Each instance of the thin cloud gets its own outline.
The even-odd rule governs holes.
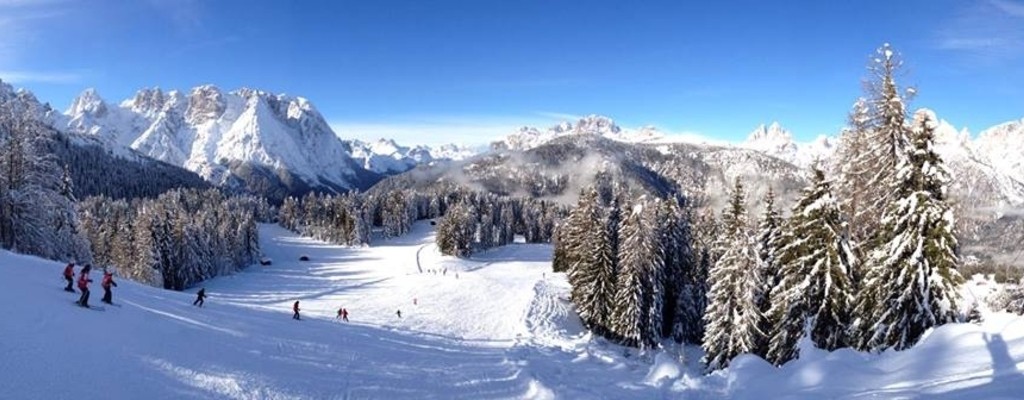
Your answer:
[[[185,33],[191,33],[202,27],[205,12],[202,3],[197,0],[148,0],[148,4],[155,9],[156,12],[169,18],[178,30]]]
[[[27,83],[55,83],[64,84],[77,83],[82,80],[82,74],[75,72],[45,71],[28,71],[6,70],[0,70],[0,79],[6,82],[16,83],[20,84]]]
[[[1005,13],[1017,17],[1024,18],[1024,4],[1011,1],[1007,0],[990,0],[989,3]]]
[[[574,114],[563,113],[555,112],[541,111],[536,113],[537,115],[548,118],[556,120],[572,121],[576,121],[583,118],[583,116]]]
[[[329,124],[339,137],[346,139],[357,139],[367,141],[374,141],[382,138],[393,139],[402,145],[438,145],[452,143],[474,146],[485,145],[512,133],[522,126],[535,126],[539,128],[546,128],[555,124],[561,120],[547,116],[433,116],[422,117],[413,116],[403,116],[380,121],[336,121]]]
[[[239,42],[241,41],[241,37],[232,35],[205,40],[197,41],[187,44],[171,52],[170,55],[175,56],[179,56],[187,54],[211,49],[215,49]]]
[[[966,3],[956,12],[951,20],[939,25],[943,27],[936,31],[936,48],[959,53],[969,57],[970,61],[985,64],[996,64],[1024,56],[1024,3],[1006,0],[990,0],[980,3]]]
[[[64,0],[0,0],[0,78],[6,82],[19,83],[74,83],[81,80],[81,72],[51,70],[45,71],[26,68],[23,63],[24,56],[36,46],[36,36],[44,29],[49,29],[55,20],[65,15]]]

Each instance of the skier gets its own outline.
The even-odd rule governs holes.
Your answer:
[[[299,300],[296,300],[293,305],[293,310],[294,312],[293,319],[300,320],[300,313],[299,315],[300,309],[299,304]]]
[[[348,322],[348,313],[347,309],[343,308],[342,309],[342,317],[343,321]]]
[[[87,264],[83,268],[80,273],[78,280],[78,286],[82,293],[82,294],[78,302],[79,305],[83,307],[89,307],[88,303],[90,292],[87,285],[93,281],[89,277],[89,273],[91,270],[91,265]]]
[[[197,297],[196,299],[193,303],[194,306],[202,307],[204,303],[204,300],[206,296],[205,292],[205,288],[201,288],[197,293]]]
[[[344,308],[340,307],[337,312],[336,320],[337,319],[342,319],[344,310]]]
[[[401,318],[401,313],[400,309],[396,311],[396,314],[398,318]]]
[[[413,304],[416,305],[417,305],[417,298],[414,298],[413,300]]]
[[[74,293],[73,285],[74,279],[74,262],[69,262],[64,270],[63,275],[64,279],[67,281],[67,285],[63,290]]]
[[[104,295],[101,301],[112,305],[112,298],[111,285],[117,288],[117,283],[113,281],[112,277],[112,273],[105,270],[101,284],[104,290]]]

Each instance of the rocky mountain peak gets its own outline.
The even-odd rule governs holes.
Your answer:
[[[768,125],[762,124],[749,134],[747,140],[749,142],[760,142],[785,143],[792,143],[793,140],[790,132],[782,127],[778,122],[773,122]]]
[[[154,113],[163,110],[168,98],[159,87],[155,88],[145,88],[136,92],[135,96],[121,106],[128,108],[137,113]]]
[[[108,111],[106,103],[99,95],[95,89],[90,88],[85,90],[73,101],[66,114],[70,116],[91,115],[101,117],[105,115]]]
[[[194,124],[201,124],[219,118],[224,112],[226,108],[226,102],[220,89],[212,85],[203,85],[192,89],[188,97],[188,109],[185,116],[186,120]]]
[[[578,120],[575,129],[575,133],[593,133],[603,135],[614,134],[618,134],[621,132],[621,128],[615,124],[614,120],[608,117],[592,114]]]
[[[16,92],[13,86],[6,82],[0,79],[0,101],[8,100],[16,96]]]

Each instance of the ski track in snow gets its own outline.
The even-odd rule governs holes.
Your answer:
[[[800,359],[778,370],[753,355],[737,357],[730,369],[705,376],[699,364],[700,350],[692,347],[655,352],[626,349],[588,334],[568,300],[569,286],[563,274],[550,273],[550,245],[517,244],[494,249],[464,260],[439,255],[430,225],[418,222],[409,235],[351,249],[303,238],[272,225],[261,226],[262,248],[273,261],[271,266],[252,266],[244,272],[204,282],[209,297],[203,309],[191,305],[196,287],[184,293],[161,290],[124,281],[113,293],[117,306],[96,314],[70,304],[77,296],[62,291],[61,264],[0,251],[0,301],[15,307],[9,320],[0,325],[0,398],[21,399],[290,399],[397,398],[424,399],[545,398],[595,399],[672,398],[701,399],[738,398],[1021,398],[1024,388],[1024,318],[992,313],[984,325],[950,325],[934,331],[912,350],[874,355],[845,350],[833,352],[805,351]],[[300,299],[303,321],[291,321],[291,304]],[[339,306],[350,311],[348,324],[334,319]]]

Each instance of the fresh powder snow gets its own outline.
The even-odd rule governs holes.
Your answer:
[[[935,329],[913,348],[903,352],[863,353],[847,349],[829,353],[804,345],[799,359],[777,369],[756,356],[741,355],[725,370],[704,376],[699,348],[667,345],[667,349],[643,352],[615,345],[586,333],[568,299],[569,287],[563,275],[550,272],[551,246],[517,243],[460,260],[437,253],[432,226],[419,222],[410,234],[366,247],[341,247],[303,238],[274,225],[261,226],[261,246],[273,265],[253,266],[243,272],[202,283],[208,295],[204,308],[191,305],[198,287],[177,293],[119,280],[112,305],[97,313],[73,305],[77,295],[63,292],[62,263],[0,251],[0,301],[11,306],[0,331],[0,394],[8,399],[191,399],[467,398],[693,398],[706,399],[729,398],[1019,398],[1024,386],[1024,317],[988,312],[982,325],[952,324]],[[291,304],[299,299],[303,321],[291,320]],[[350,322],[336,320],[338,307],[347,308]]]

